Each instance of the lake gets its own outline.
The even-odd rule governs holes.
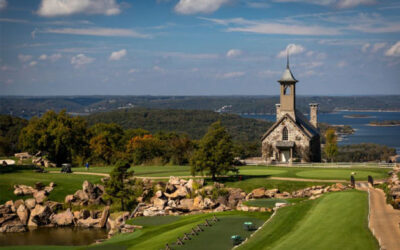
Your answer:
[[[347,136],[338,144],[343,145],[365,143],[374,143],[386,145],[395,148],[400,155],[400,126],[385,127],[373,126],[367,126],[370,121],[400,120],[400,112],[366,112],[344,111],[339,112],[331,113],[322,113],[318,114],[318,121],[321,122],[333,125],[350,125],[356,130],[354,134]],[[272,121],[276,120],[276,115],[243,115],[244,117],[262,119]],[[359,115],[368,116],[365,118],[348,118],[352,115]]]
[[[93,228],[88,229],[69,227],[61,227],[49,228],[43,227],[31,231],[19,233],[0,233],[0,246],[31,245],[60,245],[68,246],[89,245],[93,243],[97,240],[106,239],[108,235],[107,230],[103,229],[99,229]]]

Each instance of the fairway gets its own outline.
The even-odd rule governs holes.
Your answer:
[[[23,170],[15,172],[0,174],[0,203],[3,203],[9,200],[25,199],[30,197],[18,196],[13,195],[14,188],[12,187],[17,184],[21,184],[33,186],[37,182],[41,182],[46,185],[53,181],[57,185],[54,189],[49,195],[49,199],[54,201],[63,202],[66,195],[75,193],[79,188],[80,190],[85,179],[93,183],[99,183],[101,178],[100,176],[76,175],[64,174],[37,173],[32,170]]]
[[[348,191],[346,192],[332,193],[325,195],[321,198],[316,200],[303,202],[297,205],[286,207],[278,210],[277,215],[259,231],[247,242],[239,249],[332,249],[332,245],[336,249],[358,249],[362,250],[371,249],[379,249],[378,243],[369,230],[367,218],[368,214],[368,200],[367,193],[359,191]]]
[[[381,179],[386,177],[384,173],[365,170],[359,170],[337,169],[314,169],[312,170],[302,171],[296,172],[296,176],[304,178],[308,178],[327,179],[327,180],[332,179],[340,179],[349,180],[352,172],[356,173],[354,176],[356,180],[366,180],[369,174],[371,176],[375,179]]]

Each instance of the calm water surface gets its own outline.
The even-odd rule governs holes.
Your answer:
[[[69,246],[88,245],[93,243],[97,240],[107,238],[107,231],[104,229],[80,229],[69,227],[60,227],[56,228],[39,228],[35,230],[30,231],[21,233],[0,233],[0,246],[25,245],[60,245]]]
[[[386,127],[379,127],[367,126],[370,121],[400,120],[400,112],[358,112],[343,111],[335,113],[321,114],[318,115],[318,121],[335,125],[351,125],[356,131],[353,135],[349,135],[338,143],[342,145],[364,143],[374,143],[386,145],[390,147],[396,148],[397,152],[400,153],[400,126]],[[275,115],[245,115],[245,117],[263,119],[273,121],[275,121]],[[349,118],[345,116],[357,114],[368,116],[367,118]]]

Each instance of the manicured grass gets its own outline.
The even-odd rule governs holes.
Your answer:
[[[358,167],[350,168],[316,168],[286,167],[264,166],[239,166],[240,173],[239,174],[245,177],[253,176],[276,177],[307,178],[307,179],[344,180],[349,180],[352,172],[356,172],[356,180],[367,180],[367,176],[370,175],[376,179],[386,178],[389,170],[391,169]],[[134,166],[130,168],[134,171],[136,176],[162,177],[177,176],[191,176],[190,170],[190,166]],[[88,171],[83,167],[73,168],[73,171],[101,173],[108,173],[112,170],[112,166],[106,167],[91,167]]]
[[[268,198],[266,199],[255,199],[244,202],[244,204],[248,206],[259,207],[273,208],[274,207],[276,203],[285,203],[289,204],[293,203],[294,204],[298,202],[306,200],[308,198],[294,198],[284,199],[272,198]]]
[[[312,201],[307,201],[291,206],[279,209],[275,217],[273,218],[247,242],[239,249],[364,249],[379,249],[378,243],[369,230],[367,218],[368,214],[368,200],[367,193],[359,191],[348,191],[346,192],[331,193],[323,196],[319,199]]]
[[[22,170],[9,173],[0,174],[0,205],[9,200],[25,199],[29,197],[15,196],[13,193],[14,189],[13,186],[17,184],[33,185],[37,182],[41,182],[46,185],[53,181],[57,185],[51,193],[50,192],[49,199],[51,200],[63,202],[66,195],[75,193],[75,191],[82,188],[82,183],[87,180],[93,183],[99,183],[101,178],[100,176],[79,175],[65,174],[36,173],[35,173],[33,170]]]
[[[279,180],[272,180],[268,178],[258,177],[251,177],[253,178],[248,178],[238,181],[235,179],[221,179],[217,181],[224,183],[226,187],[240,188],[244,191],[248,193],[257,188],[263,187],[267,189],[274,189],[276,188],[282,191],[292,192],[293,191],[317,185],[330,185],[334,183],[312,182],[293,181]]]
[[[124,246],[130,249],[164,249],[166,244],[172,244],[177,241],[177,237],[183,237],[184,233],[189,233],[193,227],[205,222],[205,219],[212,219],[213,214],[204,214],[180,216],[180,219],[170,223],[153,226],[146,226],[142,229],[131,234],[122,235],[118,235],[98,246],[92,247],[89,249],[103,249],[103,247],[108,247],[108,249],[123,249]],[[205,243],[208,249],[231,249],[232,245],[230,241],[230,236],[234,234],[239,234],[246,238],[250,233],[243,230],[242,225],[244,221],[252,221],[256,226],[262,224],[270,215],[270,213],[256,213],[232,211],[230,212],[214,213],[221,220],[211,227],[203,227],[205,232],[200,232],[199,235],[193,237],[189,242],[185,242],[184,246],[175,249],[204,249]],[[157,220],[159,217],[154,217],[149,220]]]
[[[179,220],[183,217],[179,216],[156,216],[152,217],[138,217],[131,219],[127,221],[128,224],[146,226],[154,226],[166,224],[174,222]]]

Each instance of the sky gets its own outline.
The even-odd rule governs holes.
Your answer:
[[[294,75],[298,80],[296,92],[301,95],[369,95],[400,94],[400,1],[396,0],[137,0],[133,1],[107,0],[0,0],[0,95],[213,95],[276,95],[280,92],[278,80],[286,67],[286,51],[290,52],[290,66]]]

